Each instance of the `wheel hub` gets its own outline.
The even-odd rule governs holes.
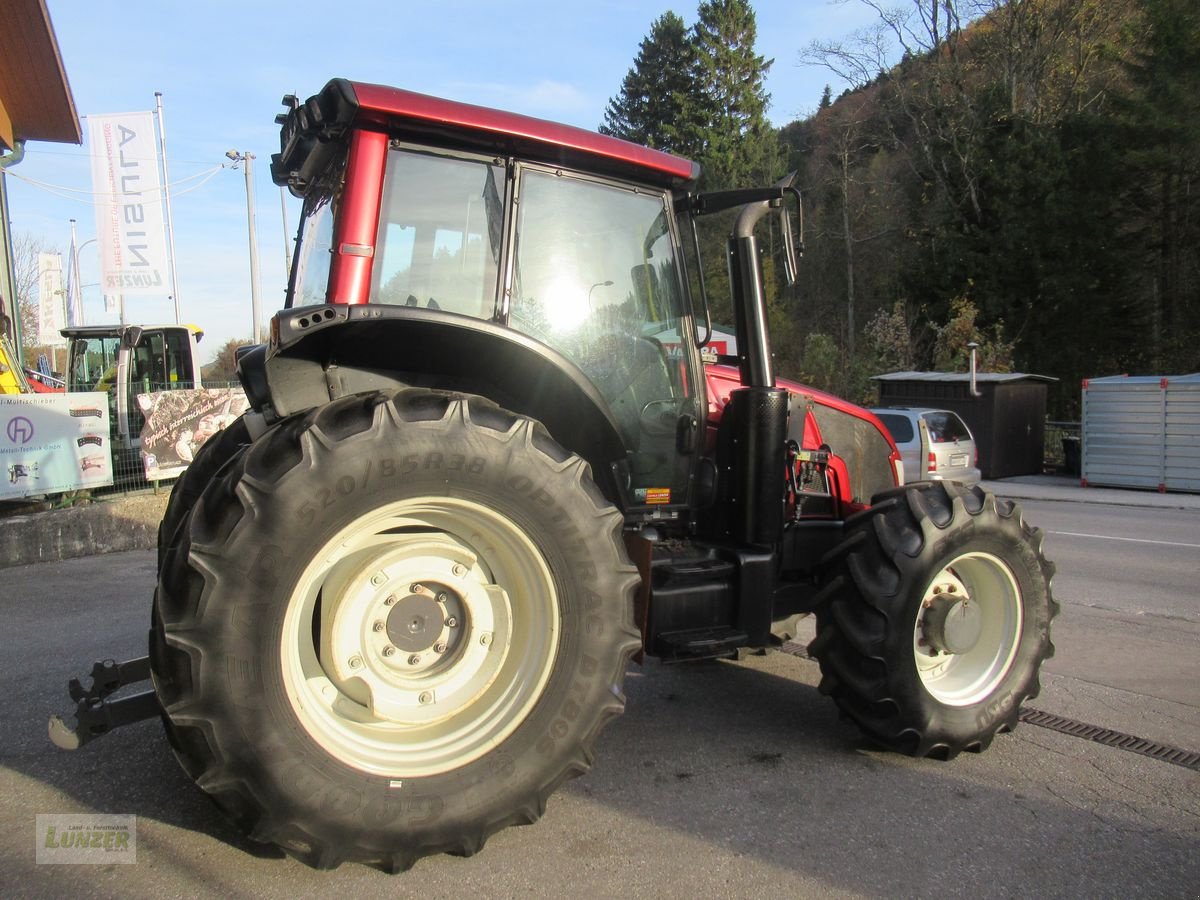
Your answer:
[[[956,557],[941,569],[926,588],[913,631],[914,662],[923,686],[940,702],[952,706],[969,706],[990,696],[1008,673],[1020,645],[1023,614],[1020,589],[1010,567],[1001,557],[985,552],[969,552]]]
[[[386,632],[391,643],[400,651],[411,654],[429,651],[440,642],[448,615],[443,604],[438,602],[437,594],[429,587],[413,585],[419,592],[412,593],[395,603],[386,619]],[[446,598],[446,593],[442,590],[441,595]]]
[[[397,724],[422,724],[446,718],[474,702],[492,683],[506,658],[512,620],[510,601],[504,590],[489,582],[474,555],[457,542],[431,534],[368,550],[355,557],[355,565],[346,567],[346,577],[326,579],[323,600],[321,655],[323,669],[341,694],[364,707],[374,717]]]
[[[950,654],[960,654],[968,652],[976,646],[982,633],[983,617],[978,605],[964,595],[945,594],[937,596],[926,609],[922,624],[922,633],[929,646],[935,650]]]

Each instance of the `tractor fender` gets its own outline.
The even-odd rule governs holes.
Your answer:
[[[559,443],[591,464],[594,478],[611,501],[625,507],[613,466],[626,458],[625,442],[604,398],[578,366],[557,351],[535,339],[492,322],[438,310],[374,304],[353,305],[331,304],[283,310],[273,319],[270,344],[241,354],[238,373],[254,409],[272,419],[309,409],[352,394],[404,386],[432,388],[482,396],[515,413],[540,421]]]

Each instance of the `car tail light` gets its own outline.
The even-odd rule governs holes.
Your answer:
[[[928,460],[927,469],[928,473],[936,473],[937,468],[935,452],[928,452]]]

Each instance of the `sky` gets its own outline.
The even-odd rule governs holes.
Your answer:
[[[347,0],[339,4],[298,0],[287,3],[145,0],[48,0],[48,8],[79,115],[154,110],[156,90],[162,94],[181,318],[207,332],[199,351],[206,363],[229,338],[249,340],[252,328],[246,184],[243,171],[231,168],[226,150],[252,154],[263,321],[284,304],[285,262],[298,221],[299,202],[271,183],[269,157],[279,149],[279,128],[274,122],[283,94],[311,96],[333,76],[378,83],[596,129],[655,19],[673,7],[648,0],[508,0],[503,4],[466,0]],[[827,83],[836,96],[844,86],[828,70],[799,64],[799,51],[812,41],[842,38],[873,21],[876,14],[859,0],[756,0],[757,52],[774,61],[767,76],[771,121],[778,126],[813,112]],[[12,229],[63,252],[65,267],[73,217],[81,245],[96,235],[85,124],[83,146],[30,141],[24,161],[8,170]],[[104,311],[95,243],[79,252],[86,324],[116,323],[118,314]],[[135,323],[174,322],[173,302],[165,295],[126,298],[126,320]],[[690,25],[695,21],[696,1],[672,8]]]

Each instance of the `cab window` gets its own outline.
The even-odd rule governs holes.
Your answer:
[[[372,276],[371,302],[448,311],[485,319],[494,317],[503,221],[504,168],[488,161],[393,149],[389,152]]]

